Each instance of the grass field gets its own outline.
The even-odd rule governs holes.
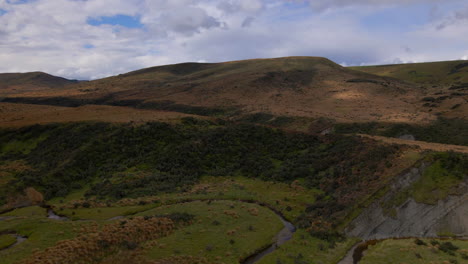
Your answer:
[[[1,216],[7,216],[26,217],[36,217],[34,216],[45,217],[47,214],[46,209],[43,208],[38,206],[30,206],[32,207],[27,207],[16,209],[10,212],[0,215]]]
[[[14,263],[27,257],[37,251],[43,250],[56,244],[58,241],[72,238],[78,235],[83,230],[80,228],[88,226],[94,223],[88,222],[53,221],[44,217],[35,216],[35,217],[20,218],[7,220],[2,221],[0,225],[0,233],[5,231],[14,232],[20,235],[28,238],[26,241],[14,247],[4,251],[0,251],[0,263]]]
[[[299,229],[294,235],[292,239],[281,246],[274,252],[264,257],[258,264],[296,264],[319,263],[336,263],[343,258],[346,254],[359,240],[357,239],[346,239],[345,241],[339,242],[334,245],[332,243],[313,237],[305,230]]]
[[[16,239],[13,235],[9,234],[3,234],[5,235],[0,235],[0,250],[7,248],[16,243]]]
[[[449,194],[456,195],[456,187],[463,181],[463,177],[459,177],[455,176],[452,172],[442,167],[441,161],[437,161],[428,168],[424,173],[422,178],[413,184],[411,192],[416,201],[429,204],[436,204],[440,200],[445,199]]]
[[[298,217],[305,209],[308,205],[313,203],[320,191],[301,187],[300,181],[291,184],[265,181],[238,176],[239,177],[213,177],[203,177],[199,183],[195,185],[189,190],[185,192],[164,194],[135,199],[127,199],[120,201],[109,202],[109,206],[105,205],[88,208],[73,208],[74,203],[81,203],[86,200],[84,196],[86,188],[74,192],[63,198],[55,198],[49,202],[55,207],[58,214],[67,216],[73,219],[86,219],[103,220],[118,216],[132,215],[161,205],[165,205],[180,203],[181,201],[202,200],[241,200],[254,201],[265,204],[269,206],[284,215],[285,218],[292,221]],[[142,203],[143,201],[144,205],[138,205]]]
[[[413,82],[437,85],[444,85],[451,84],[456,82],[465,83],[468,81],[467,68],[466,61],[443,61],[441,62],[415,63],[392,65],[369,66],[355,67],[349,67],[352,69],[382,76],[386,76],[400,79]]]
[[[138,215],[161,215],[175,213],[186,213],[195,215],[194,223],[176,231],[171,235],[158,240],[159,247],[150,249],[146,255],[151,259],[158,259],[167,258],[173,256],[188,256],[205,257],[211,260],[221,260],[225,263],[238,263],[238,261],[252,254],[256,250],[264,247],[272,243],[274,236],[284,227],[279,218],[272,211],[258,205],[232,201],[220,201],[206,202],[198,201],[188,203],[165,206],[144,212]]]
[[[97,208],[87,208],[67,209],[61,210],[56,213],[68,217],[73,220],[107,220],[114,217],[121,216],[126,216],[135,214],[139,212],[145,211],[155,207],[157,205],[150,204],[142,206],[120,206]]]
[[[373,246],[370,246],[368,250],[364,253],[364,257],[360,263],[365,264],[402,263],[424,263],[441,264],[450,263],[454,264],[459,263],[468,263],[468,241],[422,239],[419,244],[415,243],[415,239],[405,239],[401,240],[387,240],[380,242]]]
[[[301,187],[300,182],[290,184],[284,183],[266,181],[238,176],[239,177],[206,177],[202,178],[200,183],[194,186],[190,191],[179,194],[170,194],[161,198],[162,202],[166,199],[169,204],[170,200],[199,199],[241,200],[252,200],[267,204],[284,215],[286,219],[292,221],[302,213],[308,204],[315,202],[315,198],[321,191],[308,189]]]

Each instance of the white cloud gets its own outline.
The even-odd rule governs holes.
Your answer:
[[[188,61],[206,61],[211,62],[255,58],[299,55],[324,56],[346,65],[381,63],[456,59],[468,52],[465,45],[468,41],[468,9],[459,9],[448,12],[438,9],[435,17],[427,24],[397,35],[386,32],[371,32],[362,23],[359,12],[317,13],[307,9],[285,5],[286,0],[89,0],[37,0],[22,4],[10,4],[4,0],[0,0],[0,9],[8,11],[0,17],[0,72],[29,71],[39,70],[70,78],[90,79],[103,77],[150,66]],[[400,5],[424,1],[420,0],[373,1],[369,0],[341,1],[310,0],[313,8],[326,9],[357,5],[377,6],[385,4]],[[127,28],[123,26],[105,24],[97,26],[87,24],[88,19],[115,15],[126,15],[139,18],[144,28]],[[432,3],[444,1],[428,0]]]
[[[289,0],[293,2],[298,2],[307,3],[315,9],[321,11],[333,8],[340,8],[352,6],[391,6],[406,5],[418,3],[428,4],[432,3],[436,3],[459,2],[464,0]]]

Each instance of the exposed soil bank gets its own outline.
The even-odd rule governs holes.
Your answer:
[[[459,196],[449,196],[443,200],[439,200],[437,204],[430,204],[418,203],[411,197],[399,205],[392,208],[383,209],[383,205],[395,199],[399,193],[414,182],[418,180],[427,167],[427,164],[423,164],[418,168],[413,168],[400,176],[391,184],[388,193],[364,209],[361,214],[352,221],[345,230],[346,235],[350,237],[358,237],[364,240],[382,239],[404,237],[437,237],[439,233],[446,232],[462,237],[468,235],[468,184],[465,182],[459,186],[464,189],[466,194]],[[393,211],[390,215],[389,211]]]

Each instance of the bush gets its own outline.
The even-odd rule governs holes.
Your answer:
[[[458,247],[454,245],[450,242],[445,242],[441,244],[440,243],[439,250],[440,250],[446,253],[452,253],[450,252],[455,251],[459,249]]]
[[[426,246],[427,244],[423,241],[420,239],[415,239],[414,242],[416,245],[422,245]]]

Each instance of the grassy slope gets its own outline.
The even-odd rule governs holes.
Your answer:
[[[334,130],[338,133],[355,133],[398,138],[403,135],[413,135],[416,140],[437,143],[468,146],[468,122],[464,119],[449,119],[441,118],[430,124],[423,125],[403,123],[378,123],[374,122],[366,123],[359,123],[337,124]]]
[[[350,67],[352,69],[378,75],[396,78],[417,83],[437,85],[450,85],[456,83],[468,83],[468,66],[467,61],[444,61],[440,62],[421,63],[409,64],[388,65],[374,66]]]
[[[126,216],[135,214],[139,212],[148,210],[155,207],[156,205],[149,204],[142,206],[119,206],[99,208],[86,208],[70,209],[66,209],[58,211],[59,214],[70,218],[73,220],[78,220],[82,219],[89,220],[105,220],[120,216]]]
[[[459,118],[466,119],[468,111],[468,93],[466,93],[468,86],[468,61],[442,61],[442,62],[390,65],[355,67],[350,68],[359,71],[387,77],[397,78],[414,84],[422,89],[425,95],[420,96],[419,101],[414,103],[421,106],[420,112],[431,113],[448,118]]]
[[[432,118],[430,114],[418,112],[412,103],[421,93],[418,87],[411,87],[398,80],[347,69],[325,58],[309,57],[289,57],[285,58],[264,59],[207,64],[188,63],[156,67],[93,81],[77,83],[66,90],[47,91],[34,93],[17,94],[7,102],[33,103],[64,106],[79,106],[85,104],[101,104],[127,106],[149,109],[171,111],[208,116],[237,116],[241,114],[264,112],[279,116],[320,117],[332,118],[349,122],[353,120],[376,120],[424,122]]]
[[[412,195],[417,202],[421,202],[429,204],[436,204],[439,200],[443,200],[449,195],[461,195],[456,190],[459,185],[468,177],[466,173],[467,166],[465,164],[464,168],[444,168],[440,160],[434,163],[427,169],[419,180],[413,184],[411,192]],[[463,171],[465,171],[465,175],[463,175]]]
[[[107,169],[97,174],[89,174],[85,186],[64,198],[54,198],[53,203],[59,214],[64,213],[71,217],[89,219],[106,219],[116,216],[138,213],[147,214],[176,210],[193,213],[206,220],[212,218],[207,202],[200,202],[198,206],[170,205],[184,200],[205,199],[236,199],[255,200],[268,204],[285,215],[287,219],[300,221],[303,228],[297,233],[304,235],[305,239],[298,235],[278,253],[277,257],[289,262],[300,255],[306,258],[314,257],[326,260],[338,258],[341,253],[332,254],[330,250],[319,250],[320,244],[329,243],[309,237],[305,229],[311,225],[307,221],[322,217],[328,217],[336,224],[347,219],[353,205],[358,205],[384,186],[387,179],[391,178],[414,160],[413,151],[404,156],[395,157],[392,153],[404,154],[400,148],[378,145],[370,140],[358,141],[354,138],[328,137],[323,142],[314,137],[297,134],[284,134],[279,131],[249,126],[237,126],[227,127],[208,122],[190,120],[178,126],[168,126],[159,124],[137,127],[113,127],[100,124],[86,124],[29,128],[13,132],[3,132],[3,138],[27,140],[37,138],[56,129],[61,133],[53,137],[47,137],[30,152],[18,147],[16,152],[10,149],[3,152],[9,164],[19,157],[41,159],[29,161],[49,169],[61,170],[69,160],[74,160],[71,172],[80,171],[84,163],[88,167],[90,154],[98,158],[118,155],[109,163],[103,163]],[[167,193],[156,193],[152,190],[133,193],[136,189],[131,188],[128,194],[132,199],[115,200],[104,197],[103,203],[110,202],[110,206],[90,204],[90,208],[83,208],[83,200],[73,209],[76,199],[80,199],[97,183],[106,178],[110,183],[117,184],[124,180],[127,185],[101,186],[115,190],[123,190],[142,177],[146,177],[149,164],[157,165],[158,159],[145,160],[151,156],[151,152],[140,153],[140,147],[151,145],[161,147],[166,141],[174,143],[173,136],[187,146],[189,154],[204,149],[198,157],[207,160],[192,168],[201,176],[189,184],[190,188],[176,188]],[[227,143],[231,151],[252,139],[263,144],[255,150],[272,145],[267,152],[259,151],[253,160],[257,161],[277,148],[282,155],[268,157],[265,161],[281,173],[272,178],[258,177],[255,164],[240,171],[237,166],[238,156],[234,160],[234,171],[220,171],[219,167],[232,169],[232,165],[226,162],[230,156],[217,156]],[[240,240],[251,241],[242,237],[237,237],[232,245],[229,240],[219,248],[207,249],[208,244],[193,250],[188,246],[183,252],[174,247],[175,238],[168,237],[162,251],[153,247],[150,255],[156,258],[170,256],[174,254],[217,257],[223,248],[236,247]],[[43,217],[32,216],[25,219],[8,219],[9,230],[21,229],[9,223],[41,223],[53,229],[55,223]],[[236,222],[225,221],[226,225],[220,223],[219,228],[244,227],[248,223],[255,223],[259,218],[238,218]],[[43,232],[42,237],[35,240],[50,246],[56,243],[55,233]],[[55,146],[71,157],[52,155],[50,160],[41,155],[33,155],[34,151],[56,153]],[[95,142],[86,140],[88,136],[93,138],[100,137],[102,132],[106,141],[89,144],[74,144],[78,142]],[[203,222],[188,228],[210,230],[213,221]],[[294,171],[304,163],[313,165],[319,171],[314,173],[309,169]],[[26,216],[38,208],[25,208],[11,213]],[[231,257],[235,259],[248,255],[244,249],[239,248]],[[351,242],[337,245],[336,252],[345,252]],[[28,255],[23,251],[31,248],[18,248],[18,252],[14,253],[15,258]],[[87,151],[81,164],[76,157],[80,151]],[[184,151],[180,148],[178,153],[167,153],[174,157],[171,161],[176,160]],[[257,240],[253,239],[252,243],[265,243],[265,233]],[[247,214],[242,206],[224,210],[240,209],[239,216]],[[187,164],[193,157],[184,155],[183,164]],[[206,147],[192,149],[202,142],[206,142]],[[79,135],[79,139],[64,144],[64,139],[70,140]],[[313,254],[307,246],[299,246],[308,243],[314,247]],[[383,163],[381,157],[390,157],[391,161]],[[114,168],[115,159],[119,161],[119,165],[129,165]],[[222,135],[220,149],[213,139],[219,140]],[[200,140],[199,136],[206,136],[211,133],[212,137]],[[207,235],[206,241],[218,238]],[[373,176],[367,180],[362,180],[365,175]],[[52,162],[52,158],[59,158],[48,165],[43,162]],[[244,172],[252,178],[241,177]],[[345,159],[337,158],[345,152]],[[206,169],[214,165],[219,165],[211,170]],[[293,258],[287,254],[294,250]],[[143,199],[147,204],[138,205]],[[66,223],[56,229],[64,229]],[[282,182],[264,181],[274,179]],[[280,148],[282,142],[289,143]],[[241,147],[239,153],[246,154]],[[159,207],[151,211],[144,211],[155,207]],[[284,174],[289,178],[277,177]],[[220,215],[225,217],[223,208]],[[249,163],[251,159],[246,159],[245,164]],[[200,238],[191,236],[194,241]],[[206,175],[224,175],[215,177]],[[178,238],[188,235],[183,233]],[[200,172],[201,167],[207,171]],[[255,217],[249,214],[245,217]]]
[[[45,210],[44,208],[37,206],[31,206],[29,207],[19,208],[7,213],[0,215],[1,216],[7,216],[26,217],[30,217],[41,216],[45,217],[47,214],[46,208]]]
[[[16,239],[13,235],[9,234],[3,234],[5,235],[0,235],[0,250],[7,248],[11,246],[16,243]]]
[[[75,83],[75,81],[69,80],[64,78],[51,75],[41,72],[30,72],[26,73],[0,73],[0,89],[10,86],[17,86],[28,85],[42,87],[56,88],[65,86],[71,84]]]
[[[110,203],[110,208],[106,205],[98,206],[94,208],[72,208],[75,203],[81,203],[87,199],[84,196],[85,190],[75,192],[64,198],[56,198],[48,202],[56,208],[57,212],[73,219],[107,219],[118,216],[130,215],[162,205],[168,205],[190,200],[240,200],[257,201],[261,203],[267,204],[284,215],[286,219],[292,221],[302,214],[306,207],[315,201],[315,197],[322,192],[318,190],[310,189],[302,187],[298,184],[289,184],[285,183],[264,181],[257,179],[252,179],[239,176],[235,177],[207,177],[202,177],[201,181],[186,192],[164,194],[134,199],[128,199],[123,203]],[[143,205],[138,205],[143,201],[149,204]]]
[[[431,263],[435,264],[450,263],[468,263],[468,241],[446,240],[441,240],[421,239],[427,245],[417,245],[414,241],[414,239],[405,239],[403,240],[387,240],[380,242],[374,246],[369,247],[360,263],[365,264],[402,263]],[[445,252],[439,249],[441,244],[446,243],[448,241],[460,249]],[[437,241],[440,245],[431,245],[431,241]]]
[[[31,255],[34,251],[43,250],[54,245],[61,240],[72,238],[79,234],[80,228],[91,224],[90,222],[63,222],[50,220],[44,217],[34,216],[36,217],[31,217],[6,220],[1,222],[0,227],[0,232],[5,231],[13,231],[20,235],[28,237],[27,241],[5,251],[0,251],[0,263],[14,263]]]
[[[195,215],[195,223],[179,230],[167,237],[159,240],[160,247],[148,251],[147,256],[152,259],[157,259],[169,257],[173,255],[186,255],[206,257],[210,259],[222,259],[224,263],[238,263],[239,260],[248,256],[258,249],[270,244],[273,238],[283,227],[283,225],[277,216],[269,210],[258,205],[227,201],[215,201],[210,203],[204,202],[194,202],[163,207],[152,210],[142,213],[142,215],[152,215],[165,214],[177,212],[185,212]]]
[[[351,238],[333,245],[327,241],[312,237],[305,230],[301,229],[294,234],[293,239],[280,246],[278,250],[266,256],[260,261],[257,263],[262,264],[275,264],[279,263],[284,264],[329,263],[336,263],[343,258],[346,254],[359,240]]]

